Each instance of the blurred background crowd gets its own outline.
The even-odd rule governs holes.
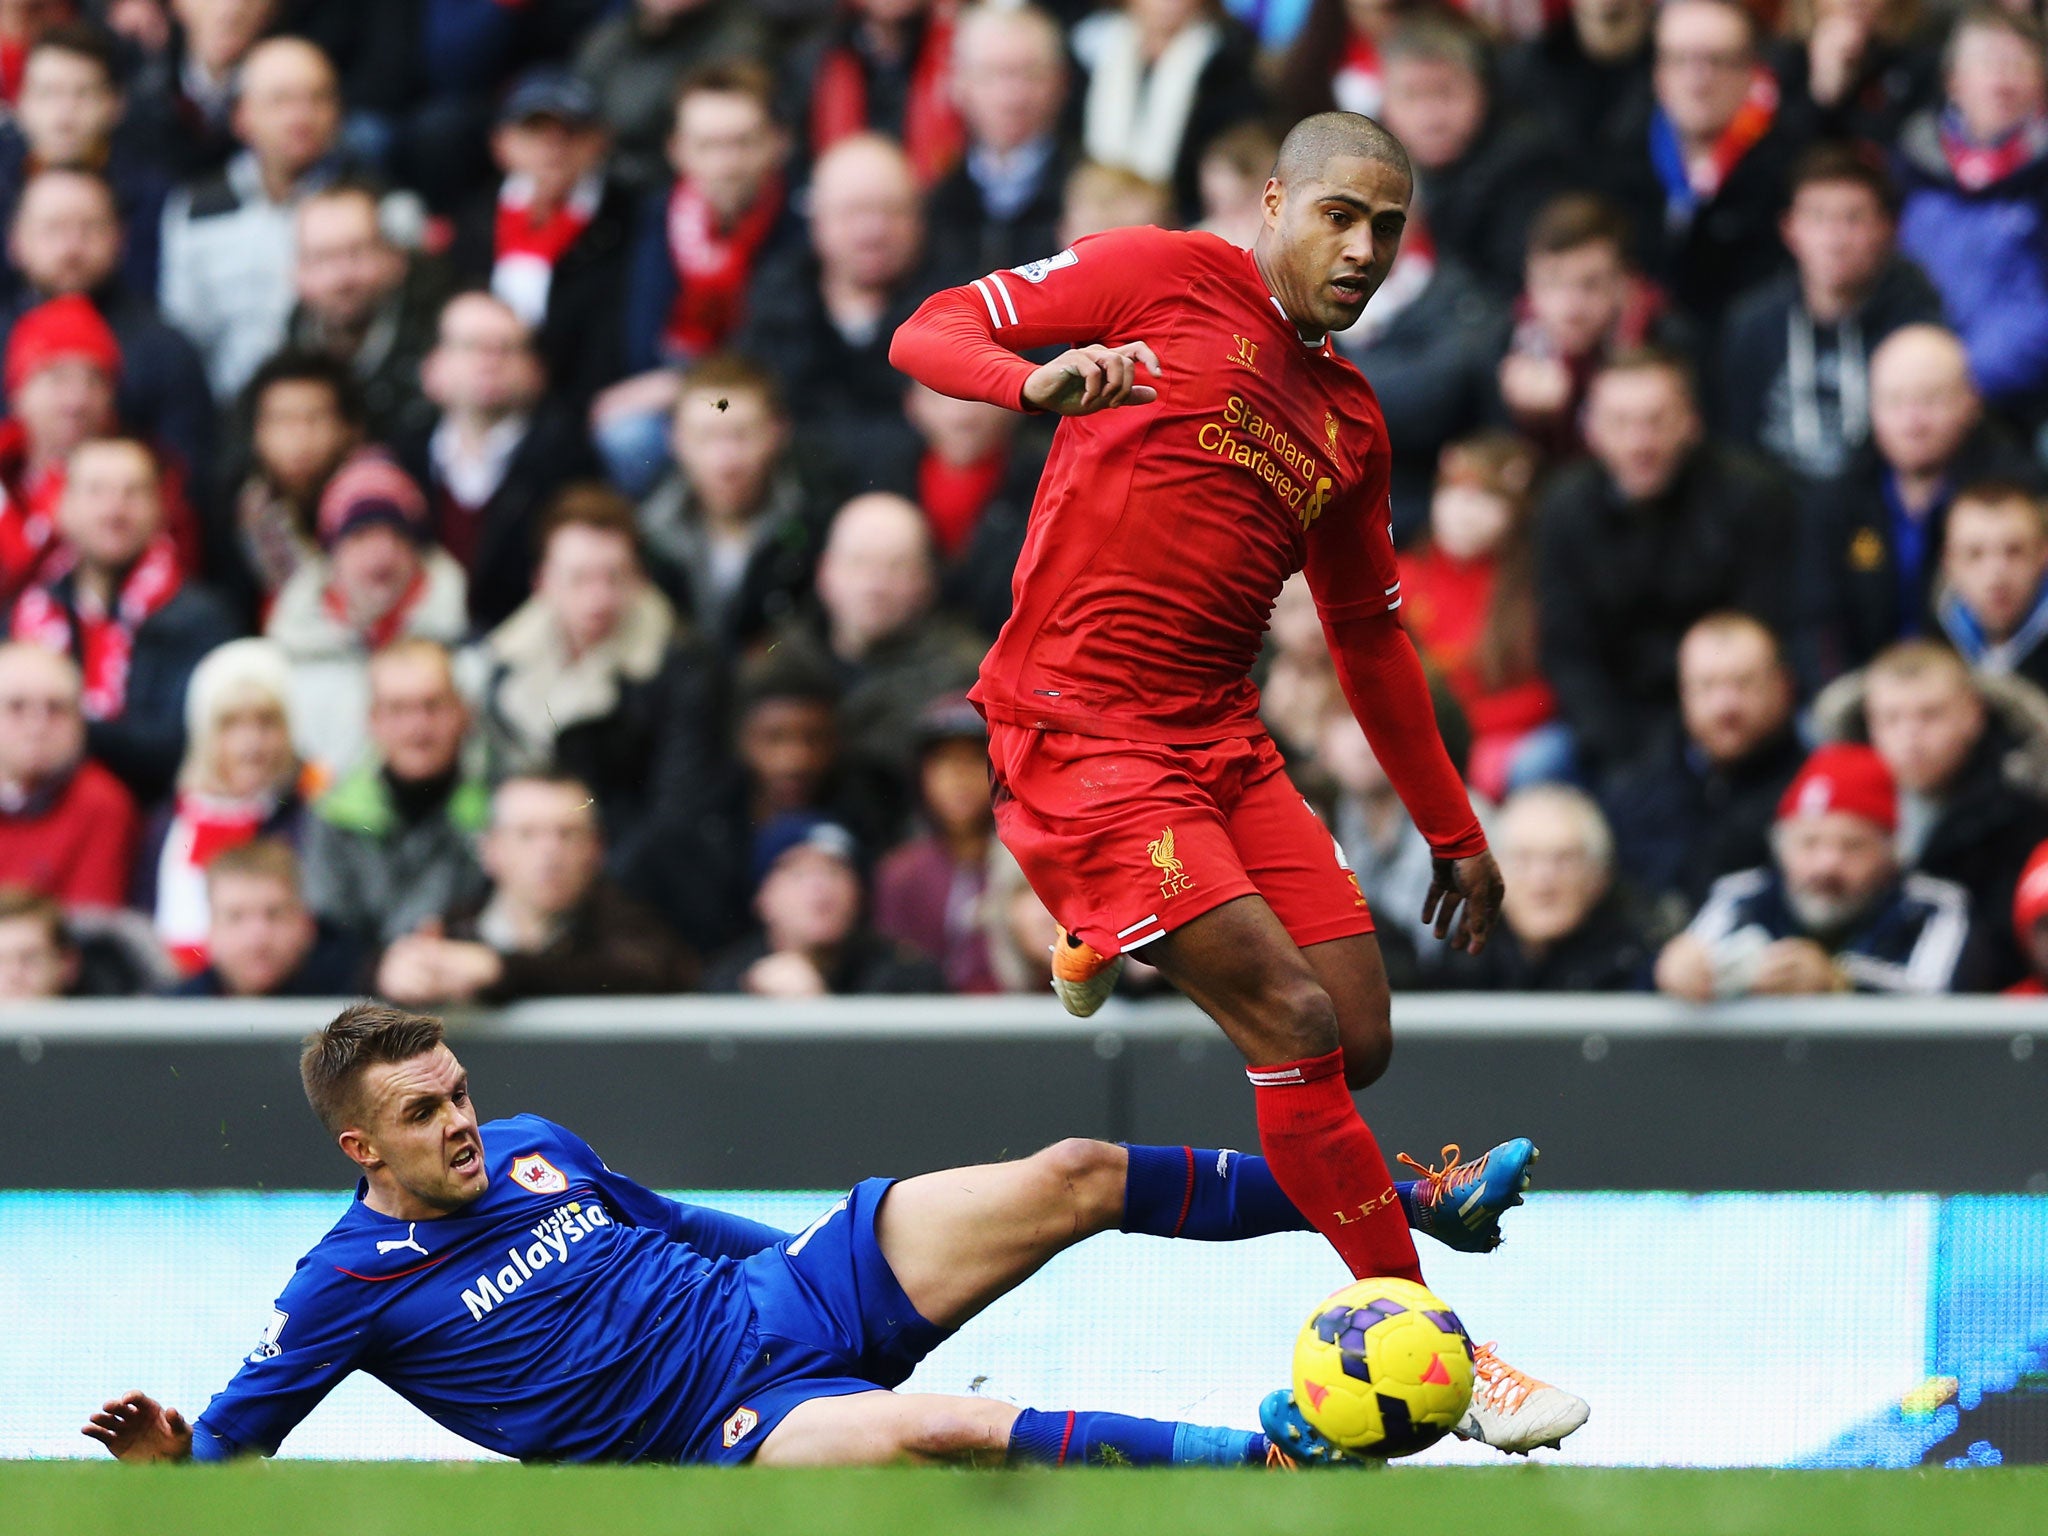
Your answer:
[[[1449,955],[1418,923],[1431,861],[1344,704],[1306,591],[1283,592],[1262,670],[1268,724],[1372,900],[1397,986],[1660,991],[1698,1000],[1752,993],[2042,991],[2048,963],[2048,71],[2039,0],[1950,8],[1908,0],[1041,0],[0,0],[0,615],[0,996],[376,994],[420,1006],[571,993],[747,992],[765,996],[1042,990],[1053,923],[992,836],[983,728],[963,694],[999,625],[1051,424],[912,387],[886,363],[891,332],[929,293],[1127,223],[1201,229],[1249,245],[1279,132],[1332,105],[1380,117],[1413,154],[1418,198],[1397,268],[1341,347],[1376,387],[1391,429],[1406,619],[1508,880],[1505,926],[1482,956]]]

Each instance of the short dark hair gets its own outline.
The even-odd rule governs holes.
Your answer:
[[[1966,505],[1996,509],[2017,504],[2027,509],[2043,531],[2048,531],[2048,502],[2027,486],[2016,480],[1987,478],[1969,482],[1955,492],[1950,501],[1950,521],[1952,526],[1954,509]]]
[[[821,704],[836,710],[841,696],[841,687],[828,666],[788,647],[779,647],[747,659],[738,670],[735,715],[742,718],[764,703],[786,700]]]
[[[1369,116],[1343,111],[1327,111],[1300,119],[1284,136],[1275,162],[1274,176],[1284,182],[1318,175],[1329,160],[1342,156],[1353,156],[1383,163],[1398,171],[1413,187],[1414,175],[1409,155],[1396,136]]]
[[[26,51],[25,58],[32,58],[37,52],[54,51],[85,59],[98,67],[110,87],[118,88],[119,80],[118,62],[113,40],[104,30],[88,22],[67,22],[50,28],[39,34]]]
[[[753,99],[771,120],[775,119],[775,81],[773,73],[761,64],[749,59],[734,59],[702,66],[684,74],[675,87],[672,104],[676,115],[691,96],[701,94],[742,95]]]
[[[274,386],[287,383],[314,384],[328,388],[345,423],[360,430],[367,424],[367,411],[361,388],[349,364],[327,354],[303,349],[288,348],[273,354],[260,365],[244,389],[241,400],[242,413],[252,428],[264,396]]]
[[[305,1038],[300,1057],[301,1080],[310,1106],[330,1133],[339,1134],[359,1112],[356,1091],[364,1071],[372,1065],[402,1062],[432,1051],[444,1042],[444,1024],[438,1017],[416,1014],[387,1005],[362,1000],[349,1006],[321,1030]]]
[[[1809,186],[1848,183],[1862,187],[1875,198],[1888,217],[1895,223],[1899,216],[1901,201],[1899,190],[1880,155],[1868,146],[1848,141],[1826,141],[1812,145],[1797,158],[1788,179],[1788,193],[1793,198]]]
[[[634,502],[607,484],[595,481],[581,481],[565,485],[547,506],[540,523],[537,548],[544,553],[556,534],[564,528],[581,527],[622,537],[633,546],[637,556],[639,545],[639,530]]]
[[[1562,254],[1597,244],[1610,244],[1624,262],[1629,258],[1632,230],[1626,214],[1610,200],[1590,192],[1568,192],[1552,198],[1543,204],[1529,225],[1526,247],[1528,257]]]
[[[1941,67],[1944,73],[1953,68],[1959,40],[1967,31],[1980,29],[2003,31],[2025,43],[2038,64],[2042,62],[2044,49],[2048,49],[2048,35],[2034,16],[2018,12],[1992,0],[1978,0],[1957,14],[1944,43],[1941,55]]]

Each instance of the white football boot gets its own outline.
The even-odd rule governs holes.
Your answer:
[[[1563,1439],[1588,1422],[1590,1405],[1582,1398],[1516,1370],[1498,1358],[1491,1342],[1474,1348],[1475,1384],[1470,1406],[1453,1431],[1459,1438],[1491,1446],[1507,1454],[1526,1455],[1537,1447],[1559,1448]]]

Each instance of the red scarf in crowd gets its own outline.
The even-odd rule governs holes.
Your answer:
[[[1958,114],[1952,107],[1942,114],[1939,130],[1941,146],[1959,189],[1972,193],[2005,180],[2048,152],[2048,114],[2036,114],[1996,143],[1982,146],[1969,138]]]
[[[913,63],[901,139],[921,182],[929,186],[951,170],[964,148],[965,131],[948,89],[954,23],[949,7],[935,7],[924,25],[919,51]],[[854,45],[844,42],[826,54],[812,89],[810,131],[813,155],[821,154],[839,139],[870,128],[866,69]]]
[[[1779,105],[1779,88],[1774,73],[1760,65],[1753,70],[1746,97],[1713,146],[1704,166],[1688,168],[1693,191],[1702,202],[1713,198],[1738,163],[1772,128]]]
[[[76,556],[67,550],[52,560],[42,584],[27,589],[18,600],[12,620],[12,638],[77,657],[83,674],[83,713],[91,722],[119,718],[125,706],[135,635],[145,622],[177,595],[183,580],[175,545],[168,535],[159,535],[130,569],[109,609],[81,588],[75,589],[71,612],[53,595],[52,586],[75,568]]]
[[[1357,111],[1369,106],[1376,113],[1383,103],[1384,64],[1376,42],[1369,33],[1347,26],[1342,55],[1332,75],[1332,94],[1337,105],[1344,110]]]
[[[360,631],[360,640],[367,653],[379,651],[403,635],[408,621],[426,592],[428,585],[427,573],[423,564],[407,589],[382,616]],[[328,616],[344,629],[353,630],[355,626],[348,613],[345,598],[331,582],[322,593],[322,605]]]
[[[4,602],[36,580],[55,543],[55,516],[65,482],[61,459],[32,475],[28,472],[26,435],[18,420],[0,421],[0,602]]]
[[[499,200],[496,217],[494,254],[497,260],[520,256],[535,258],[552,269],[591,222],[595,210],[572,193],[549,219],[535,221],[531,213],[530,191],[516,187],[508,180]]]
[[[781,215],[784,192],[779,178],[772,178],[729,228],[723,230],[707,199],[691,184],[679,179],[669,198],[666,221],[669,254],[679,289],[666,321],[664,339],[670,353],[691,360],[718,349],[738,327],[742,305],[757,256]]]
[[[925,452],[918,469],[919,500],[926,513],[932,535],[942,557],[955,558],[965,549],[985,509],[1005,479],[1008,454],[1000,449],[964,466],[949,463],[935,453]]]

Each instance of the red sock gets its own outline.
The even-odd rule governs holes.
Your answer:
[[[1393,1276],[1421,1283],[1423,1278],[1407,1220],[1377,1142],[1359,1114],[1344,1081],[1343,1055],[1340,1049],[1323,1056],[1246,1070],[1254,1088],[1261,1147],[1275,1181],[1296,1207],[1334,1247],[1356,1278]]]

